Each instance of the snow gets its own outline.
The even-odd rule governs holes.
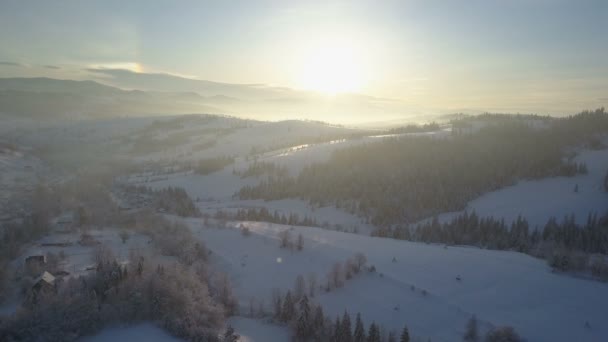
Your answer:
[[[149,322],[146,322],[131,326],[125,327],[114,327],[106,328],[98,334],[93,336],[81,338],[80,342],[105,342],[128,341],[164,342],[182,342],[183,340],[174,337],[167,332]]]
[[[560,220],[566,215],[575,214],[576,221],[581,224],[585,223],[590,211],[602,216],[608,209],[608,193],[603,188],[604,178],[608,169],[608,149],[602,150],[583,150],[573,160],[578,163],[583,162],[588,166],[588,174],[571,177],[554,177],[537,180],[531,180],[521,181],[514,185],[492,192],[483,195],[468,203],[465,210],[469,212],[475,211],[477,215],[481,217],[492,216],[498,219],[504,218],[506,222],[512,222],[520,215],[528,220],[531,227],[544,227],[550,217],[554,217]],[[440,222],[446,222],[463,212],[444,213],[438,216]],[[574,188],[578,185],[578,192],[574,192]]]
[[[354,228],[360,233],[365,233],[369,234],[373,229],[372,225],[365,223],[364,220],[357,216],[332,206],[320,207],[311,207],[306,200],[294,199],[285,199],[283,200],[268,201],[260,200],[241,200],[209,202],[202,202],[196,203],[202,212],[212,214],[220,210],[227,212],[235,212],[239,209],[244,209],[253,208],[257,209],[264,208],[268,209],[270,213],[278,212],[287,216],[292,213],[298,215],[301,220],[307,217],[315,219],[319,225],[333,229],[339,227],[344,230],[353,231]]]
[[[17,268],[21,268],[26,257],[32,255],[46,255],[48,252],[58,254],[62,251],[66,258],[59,263],[59,268],[71,273],[70,276],[76,276],[88,273],[87,268],[94,266],[93,253],[97,246],[83,246],[78,243],[80,233],[70,233],[68,234],[54,234],[48,235],[32,243],[17,259],[13,261],[12,266]],[[93,229],[87,232],[95,238],[99,243],[109,247],[112,252],[119,262],[124,262],[128,260],[131,251],[144,251],[150,248],[148,244],[149,239],[143,235],[131,233],[129,239],[123,244],[119,236],[119,230],[107,228],[102,230]],[[46,246],[42,244],[55,243],[62,243],[64,242],[71,243],[71,245],[65,246]]]
[[[228,322],[240,336],[239,342],[282,342],[290,340],[290,333],[287,328],[258,320],[241,317],[233,317],[228,320]]]
[[[197,198],[207,200],[209,199],[226,201],[231,199],[233,195],[245,185],[254,185],[258,182],[254,179],[242,179],[238,176],[233,175],[230,165],[222,170],[208,175],[201,175],[193,173],[168,175],[166,179],[155,181],[151,181],[141,184],[156,190],[171,187],[178,187],[183,188],[192,199],[196,200]]]
[[[519,253],[503,251],[491,251],[468,247],[447,247],[344,233],[308,227],[294,227],[292,233],[293,239],[300,233],[304,238],[304,250],[300,252],[279,248],[278,232],[291,227],[257,222],[232,222],[231,227],[247,226],[254,233],[246,238],[236,229],[203,228],[199,219],[187,219],[195,234],[213,251],[212,262],[229,274],[242,307],[247,307],[251,298],[262,299],[268,308],[273,288],[292,289],[298,275],[317,274],[319,284],[323,284],[327,273],[336,261],[343,261],[361,251],[367,256],[369,265],[375,265],[378,273],[359,275],[346,283],[344,288],[322,294],[316,298],[332,316],[347,310],[353,315],[360,311],[367,324],[373,320],[392,330],[400,330],[406,322],[414,335],[425,339],[429,336],[434,341],[453,341],[461,338],[466,322],[473,314],[477,315],[482,329],[487,330],[490,326],[511,325],[529,341],[569,341],[573,340],[602,341],[608,337],[608,316],[604,315],[608,302],[608,286],[604,283],[552,273],[544,261]],[[585,322],[589,322],[591,328],[585,328]]]
[[[66,234],[54,233],[44,237],[27,245],[22,253],[8,265],[20,276],[24,271],[25,258],[32,255],[45,255],[52,253],[58,255],[62,252],[65,258],[58,261],[58,269],[69,272],[68,277],[77,277],[81,275],[85,275],[93,270],[95,265],[93,258],[93,254],[97,245],[91,246],[83,246],[78,243],[80,233],[70,233]],[[101,230],[96,229],[88,231],[98,242],[108,247],[120,263],[127,262],[131,252],[136,251],[145,254],[150,251],[149,238],[143,235],[131,233],[129,238],[124,244],[120,238],[118,230],[108,228]],[[0,314],[13,314],[20,306],[22,300],[18,282],[14,281],[9,284],[8,297],[0,306]],[[54,246],[42,245],[52,243],[70,243],[66,246]]]

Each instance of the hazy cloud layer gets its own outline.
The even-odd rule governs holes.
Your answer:
[[[5,61],[0,61],[0,66],[4,66],[21,67],[25,67],[26,65],[17,62]]]

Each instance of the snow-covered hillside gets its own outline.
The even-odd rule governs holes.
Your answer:
[[[575,214],[576,223],[585,223],[589,213],[596,213],[600,216],[608,211],[608,194],[603,187],[604,178],[608,169],[608,149],[601,150],[583,150],[573,160],[578,163],[585,163],[588,168],[588,173],[584,175],[577,175],[573,177],[556,177],[537,180],[521,181],[514,185],[492,192],[485,194],[470,202],[465,210],[470,212],[474,211],[481,217],[492,216],[498,219],[504,218],[507,223],[516,220],[519,215],[527,219],[532,228],[537,226],[541,228],[546,224],[549,218],[554,217],[560,220],[566,215]],[[462,212],[439,214],[440,223],[448,221]]]
[[[492,326],[511,325],[530,341],[602,341],[608,334],[608,316],[604,315],[604,308],[608,306],[608,286],[603,283],[552,273],[544,261],[516,252],[491,251],[464,247],[447,247],[356,235],[307,227],[295,227],[253,222],[232,222],[233,227],[247,226],[254,234],[246,238],[235,228],[220,229],[204,227],[199,219],[188,219],[190,226],[214,253],[214,262],[230,274],[242,307],[247,307],[250,299],[262,300],[269,305],[273,288],[292,289],[297,276],[315,273],[321,285],[334,262],[344,261],[358,252],[364,253],[377,272],[357,276],[343,287],[315,298],[333,315],[341,314],[345,309],[352,313],[361,312],[365,320],[379,322],[390,329],[399,330],[406,322],[416,336],[437,341],[460,341],[466,322],[473,314],[477,315],[483,330]],[[290,228],[294,237],[301,233],[304,238],[304,250],[300,252],[279,248],[278,232]]]

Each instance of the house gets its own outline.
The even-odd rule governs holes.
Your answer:
[[[32,285],[32,289],[37,292],[50,290],[54,290],[55,284],[55,280],[56,278],[50,273],[46,271],[44,271],[39,277],[34,280],[34,284]]]
[[[32,255],[25,258],[25,269],[29,272],[33,274],[38,274],[46,265],[46,256],[44,255]]]
[[[40,299],[45,297],[54,293],[56,289],[55,284],[55,277],[45,270],[40,276],[35,279],[30,291],[29,295],[27,300],[31,303],[37,303]]]

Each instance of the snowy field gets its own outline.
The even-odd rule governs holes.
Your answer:
[[[504,218],[507,223],[516,220],[519,215],[527,219],[531,227],[538,226],[542,229],[550,217],[554,217],[560,220],[566,215],[575,214],[576,221],[581,224],[585,223],[590,212],[602,215],[608,211],[608,194],[603,188],[604,178],[608,169],[608,149],[591,151],[586,150],[579,153],[574,159],[577,163],[584,162],[588,168],[588,174],[571,177],[555,177],[529,181],[520,181],[515,185],[482,195],[468,204],[466,210],[470,212],[474,211],[481,217],[492,216],[498,219]],[[449,221],[463,212],[444,213],[438,217],[441,222]],[[573,191],[578,185],[578,192]]]
[[[244,224],[254,233],[247,238],[236,229],[203,228],[200,220],[188,219],[193,230],[213,252],[213,263],[231,275],[236,292],[242,307],[246,308],[251,298],[262,300],[268,307],[273,289],[293,289],[297,275],[316,274],[320,284],[324,282],[331,267],[337,261],[343,261],[361,251],[368,257],[368,264],[377,267],[377,272],[360,275],[347,282],[344,288],[316,296],[329,314],[336,315],[348,310],[352,314],[361,312],[366,322],[376,321],[390,329],[399,330],[406,322],[415,336],[436,341],[453,341],[461,339],[467,321],[474,313],[478,318],[483,331],[492,326],[510,325],[530,341],[604,341],[608,333],[608,316],[604,314],[608,303],[608,284],[552,273],[544,261],[520,253],[461,247],[449,247],[370,237],[306,227],[293,227],[292,237],[302,234],[304,238],[304,250],[300,252],[279,248],[278,232],[291,227],[255,222],[233,222],[234,228]]]
[[[259,320],[241,317],[233,317],[228,320],[228,324],[230,324],[240,336],[239,342],[283,342],[290,341],[291,332],[286,327],[270,324]]]
[[[114,342],[125,341],[158,342],[182,342],[185,341],[174,337],[167,332],[151,323],[141,323],[133,326],[105,328],[103,331],[96,335],[79,339],[80,342]]]
[[[147,322],[125,327],[111,327],[103,329],[100,333],[79,339],[79,342],[114,342],[125,341],[160,342],[183,342],[184,340],[174,337],[167,332],[151,323]],[[227,324],[231,325],[240,337],[239,342],[285,342],[290,340],[290,333],[287,328],[263,322],[259,320],[241,317],[233,317],[228,320]]]

